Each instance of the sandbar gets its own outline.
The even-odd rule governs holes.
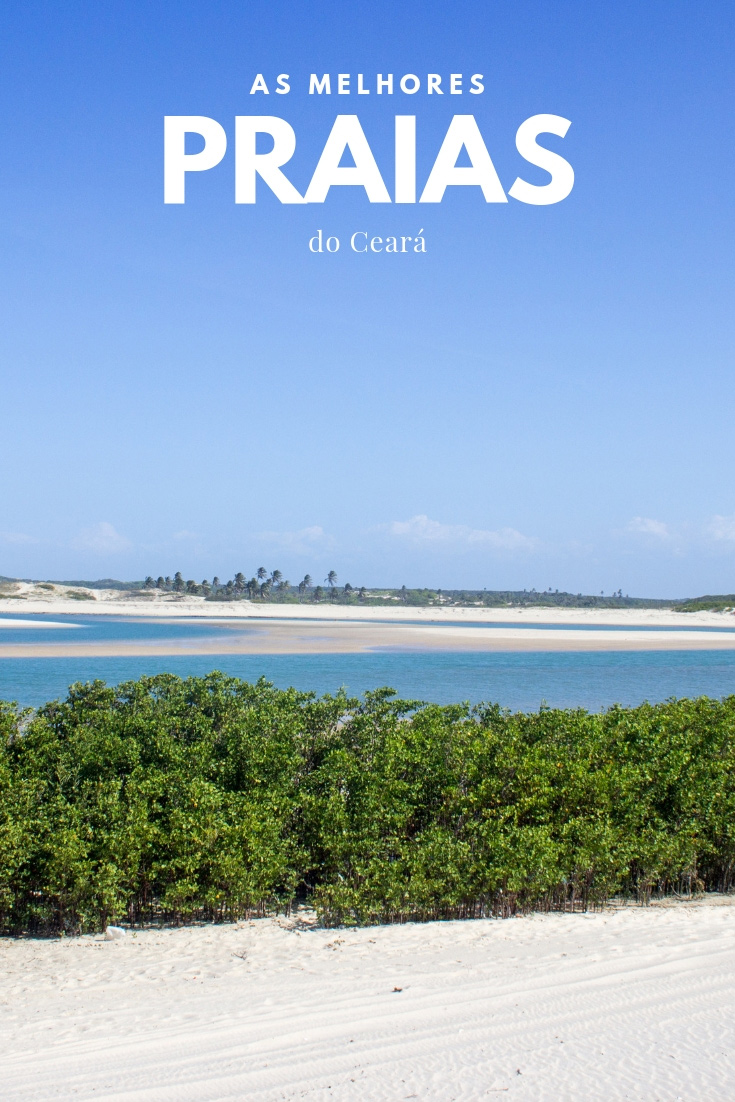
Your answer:
[[[141,639],[101,640],[93,642],[30,642],[0,643],[0,658],[34,658],[211,655],[345,654],[375,651],[461,651],[468,652],[557,651],[735,650],[735,631],[704,629],[632,630],[596,628],[510,627],[506,626],[375,622],[271,620],[267,621],[250,620],[246,628],[231,621],[212,621],[213,635],[149,640],[141,626]]]

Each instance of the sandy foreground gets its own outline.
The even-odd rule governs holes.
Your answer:
[[[329,931],[313,927],[310,915],[221,926],[142,931],[113,943],[94,936],[68,940],[0,940],[0,1034],[3,1100],[94,1099],[158,1102],[303,1099],[475,1099],[503,1094],[527,1102],[550,1100],[725,1100],[735,1097],[735,899],[716,897],[700,902],[632,907],[598,913]]]

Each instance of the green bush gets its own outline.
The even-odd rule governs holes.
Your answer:
[[[313,903],[323,923],[334,924],[511,914],[530,910],[587,908],[621,892],[645,901],[658,891],[729,890],[735,875],[735,698],[681,700],[593,714],[577,709],[510,714],[495,706],[436,706],[396,700],[391,690],[378,690],[359,700],[278,690],[264,680],[253,685],[216,673],[203,678],[147,677],[112,688],[101,682],[72,686],[66,700],[50,703],[33,714],[0,704],[0,931],[91,932],[110,922],[222,920],[288,908],[297,898]]]

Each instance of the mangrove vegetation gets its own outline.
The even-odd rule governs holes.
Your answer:
[[[496,706],[440,706],[400,700],[387,688],[354,700],[342,693],[323,697],[215,674],[183,680],[165,673],[111,687],[99,681],[72,686],[66,697],[32,712],[0,705],[0,930],[5,933],[72,933],[101,930],[106,924],[227,920],[310,903],[327,925],[516,914],[528,910],[591,908],[618,894],[646,903],[654,893],[730,890],[735,873],[735,698],[683,700],[596,712],[548,709],[514,715]]]

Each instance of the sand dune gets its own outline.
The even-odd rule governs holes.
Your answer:
[[[312,928],[309,921],[267,920],[228,926],[143,931],[122,940],[0,941],[0,1026],[4,1099],[33,1102],[62,1098],[164,1102],[299,1099],[475,1099],[503,1094],[523,1102],[590,1100],[723,1100],[735,1097],[735,899],[721,897],[708,901],[606,911],[602,913],[330,931]]]

